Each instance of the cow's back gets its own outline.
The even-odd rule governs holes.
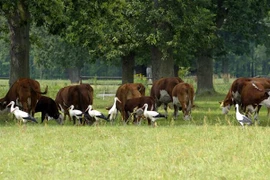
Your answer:
[[[116,96],[121,102],[120,104],[117,100],[116,107],[121,113],[123,119],[125,119],[125,113],[124,109],[127,99],[130,99],[143,96],[145,95],[145,88],[143,84],[139,83],[127,83],[118,87],[117,91],[116,92]]]
[[[148,110],[155,110],[155,102],[154,98],[153,98],[150,96],[141,96],[143,97],[138,97],[130,99],[127,100],[125,104],[125,109],[130,110],[128,111],[133,111],[135,107],[139,108],[142,108],[146,102],[148,105]]]
[[[151,89],[150,94],[150,96],[154,98],[157,101],[161,101],[165,103],[171,102],[172,92],[173,88],[179,83],[183,82],[183,80],[181,78],[177,77],[171,77],[167,78],[162,78],[154,82]],[[163,95],[164,97],[164,98],[162,97]]]
[[[88,106],[88,105],[93,103],[93,88],[88,84],[81,84],[79,85],[75,85],[67,86],[63,88],[60,89],[57,94],[55,100],[55,101],[59,106],[59,104],[65,109],[72,105],[74,105],[74,108],[77,109],[84,111]]]
[[[192,106],[193,106],[194,92],[194,88],[191,84],[187,83],[181,83],[177,84],[173,89],[172,94],[173,97],[177,97],[179,101],[187,102],[190,101]]]
[[[252,78],[248,78],[240,77],[233,81],[229,90],[224,100],[222,101],[221,106],[224,107],[230,106],[234,103],[236,103],[240,104],[241,102],[241,94],[242,90],[246,85],[252,81]]]
[[[241,103],[243,106],[259,104],[265,99],[267,99],[269,96],[264,87],[261,83],[251,82],[247,83],[246,84],[243,88],[241,92]]]

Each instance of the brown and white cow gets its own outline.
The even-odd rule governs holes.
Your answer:
[[[151,89],[150,96],[154,98],[156,103],[156,106],[157,108],[163,104],[164,104],[165,115],[166,117],[168,116],[167,107],[170,102],[172,102],[172,91],[175,86],[179,83],[183,82],[183,80],[181,78],[177,77],[170,77],[166,78],[162,78],[154,82]]]
[[[143,109],[139,110],[141,108],[145,105],[143,104],[148,104],[148,109],[146,110],[150,110],[152,111],[156,109],[155,106],[155,99],[150,96],[141,96],[143,97],[131,98],[133,99],[128,99],[125,104],[125,114],[127,115],[125,121],[126,122],[130,117],[133,113],[135,115],[133,123],[137,123],[140,122],[141,119],[143,114]],[[148,119],[148,125],[151,125],[151,121],[152,120]]]
[[[192,85],[187,83],[185,83],[183,82],[176,85],[173,89],[172,93],[174,108],[174,117],[176,120],[178,113],[178,109],[181,110],[182,110],[184,116],[184,120],[190,120],[191,110],[194,105],[193,106],[194,94],[194,89]]]
[[[42,124],[45,119],[49,120],[51,118],[55,119],[59,124],[62,124],[63,117],[62,114],[59,113],[59,111],[58,107],[56,103],[52,98],[44,96],[41,96],[41,97],[38,102],[35,108],[35,112],[41,112],[41,122]]]
[[[122,120],[125,120],[128,116],[125,112],[125,105],[127,100],[130,99],[145,96],[145,88],[143,84],[141,83],[126,83],[120,86],[119,86],[116,92],[116,96],[121,102],[121,103],[117,101],[116,103],[116,107],[118,111],[120,111],[122,118]]]
[[[270,80],[269,80],[265,78],[238,78],[232,83],[231,87],[226,96],[224,100],[221,104],[223,114],[227,114],[229,111],[231,106],[237,104],[240,106],[242,111],[247,114],[248,113],[255,113],[254,119],[257,119],[258,114],[261,107],[263,105],[267,107],[269,113],[269,107],[268,96],[269,98],[268,92],[270,88]]]
[[[35,113],[35,108],[37,103],[41,96],[41,94],[46,94],[48,89],[48,85],[43,93],[42,91],[41,93],[39,82],[35,80],[27,78],[21,78],[16,81],[13,84],[7,93],[4,97],[0,99],[0,109],[2,110],[6,108],[6,105],[12,101],[17,102],[22,106],[22,108],[25,112],[32,113],[33,117]]]
[[[257,81],[252,81],[248,83],[247,83],[245,87],[244,86],[241,92],[241,106],[244,112],[249,112],[253,113],[257,111],[257,116],[259,112],[261,106],[265,106],[268,108],[270,108],[270,101],[269,94],[269,90],[265,89],[264,85]]]
[[[55,101],[58,106],[58,107],[64,114],[64,121],[66,117],[67,114],[70,120],[71,120],[71,117],[69,115],[68,108],[72,105],[74,105],[74,108],[80,110],[84,112],[87,109],[88,105],[92,105],[93,103],[93,88],[89,85],[91,84],[81,84],[77,85],[73,85],[64,87],[59,90],[56,96]]]
[[[252,81],[252,79],[250,78],[237,78],[232,84],[225,98],[222,102],[220,102],[222,108],[222,112],[223,114],[227,114],[229,111],[231,106],[237,103],[237,104],[241,105],[241,92],[243,88],[246,84],[248,82]]]

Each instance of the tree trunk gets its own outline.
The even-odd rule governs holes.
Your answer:
[[[133,83],[134,81],[134,74],[135,58],[135,54],[132,52],[131,51],[128,55],[124,56],[122,56],[122,84],[127,83]]]
[[[162,52],[160,51],[158,47],[154,46],[153,45],[151,49],[152,59],[152,73],[153,81],[157,80],[163,77],[174,77],[174,61],[170,53],[169,54],[167,58],[165,59],[162,58],[163,56]]]
[[[72,67],[67,69],[68,75],[68,77],[72,84],[73,83],[79,83],[81,81],[80,74],[80,69],[76,67]]]
[[[229,61],[227,56],[226,56],[222,58],[222,76],[224,77],[222,77],[225,83],[229,83],[230,76],[229,73]]]
[[[10,33],[10,43],[11,41],[10,50],[10,57],[11,55],[10,64],[10,74],[9,85],[11,86],[18,78],[25,77],[30,77],[29,62],[29,57],[30,43],[29,39],[30,19],[30,15],[27,4],[26,0],[22,0],[18,1],[15,2],[17,2],[17,6],[13,11],[8,13],[7,17]]]
[[[209,53],[201,53],[203,54],[199,55],[197,62],[197,90],[196,94],[198,95],[211,94],[215,93],[215,91],[213,85],[213,63],[212,58],[207,54]]]

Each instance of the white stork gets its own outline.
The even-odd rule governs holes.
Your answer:
[[[114,121],[116,119],[118,111],[116,107],[116,103],[117,101],[121,103],[123,103],[117,98],[119,97],[115,97],[114,100],[113,106],[111,107],[108,113],[107,119],[111,121]]]
[[[74,105],[71,105],[68,109],[70,117],[72,117],[75,125],[76,123],[76,119],[79,120],[80,124],[82,121],[81,120],[83,117],[83,112],[77,109],[74,109]]]
[[[240,113],[239,110],[239,105],[237,104],[235,105],[236,111],[236,118],[243,128],[245,123],[246,124],[251,125],[252,124],[252,120],[246,116]]]
[[[29,121],[31,121],[37,123],[38,123],[36,119],[28,114],[27,112],[20,110],[18,106],[14,107],[15,103],[16,102],[12,101],[7,105],[7,107],[11,105],[10,112],[14,114],[17,120],[21,121],[19,122],[22,123],[20,122],[27,123]]]
[[[100,119],[105,119],[103,120],[109,121],[106,116],[102,113],[98,111],[93,109],[92,105],[89,105],[87,109],[86,108],[85,112],[89,112],[87,113],[97,121]]]
[[[156,120],[162,118],[166,118],[166,116],[155,111],[150,111],[146,110],[148,109],[148,105],[146,102],[142,108],[144,108],[144,112],[143,114],[145,117],[150,119],[152,123],[155,123]]]

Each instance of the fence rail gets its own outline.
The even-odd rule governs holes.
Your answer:
[[[10,78],[9,77],[0,77],[1,80],[5,80]]]
[[[81,76],[79,77],[83,80],[91,79],[104,80],[122,80],[122,77],[120,76]]]

